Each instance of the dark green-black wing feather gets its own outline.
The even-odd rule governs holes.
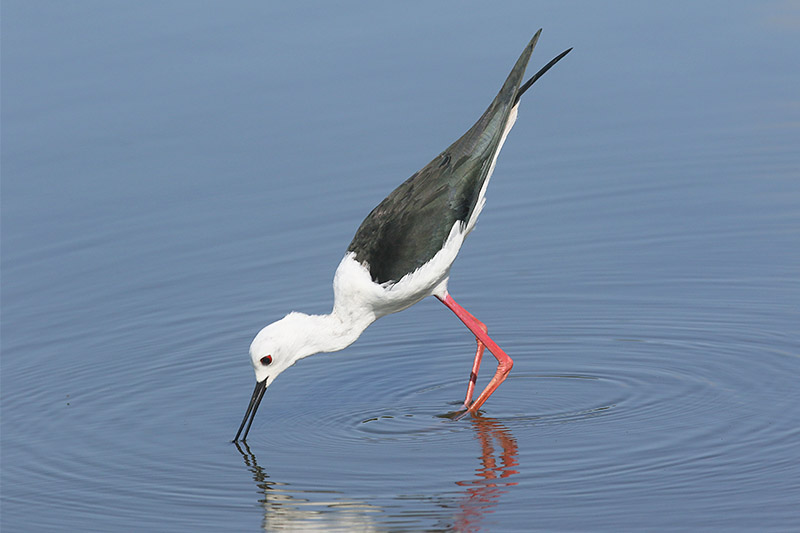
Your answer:
[[[367,216],[358,229],[347,250],[355,254],[356,260],[367,265],[373,280],[379,283],[398,281],[430,260],[443,246],[454,224],[459,221],[466,224],[476,207],[480,192],[500,143],[511,110],[517,103],[519,90],[527,64],[540,34],[540,29],[522,53],[497,96],[480,118],[465,134],[423,168],[400,185]],[[541,71],[532,80],[541,76]]]

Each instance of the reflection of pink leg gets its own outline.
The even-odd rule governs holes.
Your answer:
[[[519,473],[516,469],[518,465],[518,448],[516,440],[505,427],[496,420],[483,417],[475,412],[470,420],[476,430],[476,436],[481,447],[480,466],[474,470],[476,478],[456,482],[457,486],[467,487],[461,502],[461,514],[455,517],[455,531],[479,531],[485,529],[480,526],[481,521],[489,514],[493,512],[503,494],[507,493],[507,488],[518,484],[508,479]],[[494,443],[499,444],[503,451],[497,450]],[[498,465],[497,456],[501,461]]]
[[[439,298],[447,307],[451,309],[476,337],[478,346],[469,382],[465,406],[473,412],[480,408],[497,388],[506,378],[513,366],[513,361],[488,335],[486,326],[457,303],[448,293],[444,298]],[[495,375],[477,399],[470,405],[470,401],[472,396],[483,352],[486,346],[499,362]]]

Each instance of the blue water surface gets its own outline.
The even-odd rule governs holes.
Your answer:
[[[39,2],[7,0],[2,3],[2,445],[2,531],[644,531],[787,531],[800,529],[800,385],[800,71],[797,67],[800,9],[795,2],[601,3],[501,3]],[[476,417],[442,418],[462,402],[475,344],[468,331],[435,298],[375,323],[346,351],[304,359],[269,388],[245,447],[231,444],[254,383],[246,349],[257,330],[291,310],[319,313],[330,310],[332,274],[361,219],[388,193],[470,127],[493,98],[523,47],[539,27],[545,28],[531,63],[531,72],[568,47],[575,49],[528,93],[495,170],[485,211],[454,266],[449,288],[517,362],[512,374]],[[487,355],[478,385],[485,386],[495,367]]]

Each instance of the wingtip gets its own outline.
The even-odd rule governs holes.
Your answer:
[[[561,53],[543,67],[533,76],[526,82],[519,87],[516,97],[514,101],[514,106],[518,103],[522,95],[543,75],[553,66],[571,51],[574,48],[570,47],[570,48]]]
[[[529,43],[529,47],[532,53],[532,51],[535,47],[537,43],[542,32],[542,28],[539,28],[534,35]]]

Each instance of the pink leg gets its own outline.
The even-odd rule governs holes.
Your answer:
[[[471,403],[482,358],[486,346],[481,341],[476,335],[477,348],[471,372],[469,378],[468,387],[464,404],[464,409],[468,409]],[[463,311],[473,320],[484,333],[488,332],[487,326],[464,309]]]
[[[476,337],[478,346],[467,392],[466,407],[473,412],[479,409],[497,388],[506,378],[513,366],[513,361],[488,335],[486,326],[457,303],[448,293],[444,298],[439,298],[447,307],[451,309]],[[495,375],[476,400],[470,406],[469,402],[472,396],[483,352],[486,346],[499,362]]]

